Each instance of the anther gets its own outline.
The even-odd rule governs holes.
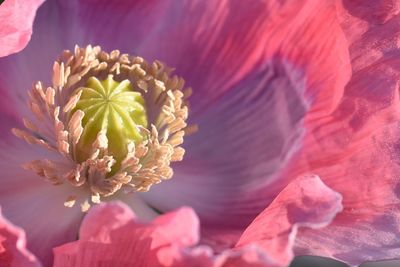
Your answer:
[[[89,46],[82,48],[76,46],[73,52],[67,50],[63,52],[58,60],[53,64],[52,86],[45,88],[41,82],[37,82],[29,93],[30,101],[29,105],[37,120],[32,121],[24,120],[27,131],[12,129],[15,135],[31,144],[39,145],[59,155],[43,159],[34,159],[24,166],[56,185],[63,184],[71,185],[71,192],[77,186],[87,191],[87,198],[79,204],[84,212],[94,203],[98,203],[103,199],[114,194],[120,190],[127,191],[147,191],[153,185],[172,177],[171,162],[183,160],[184,150],[181,146],[186,131],[191,133],[195,128],[186,124],[188,111],[187,98],[191,93],[191,89],[184,89],[184,80],[176,76],[170,77],[171,70],[158,61],[149,64],[143,58],[121,54],[117,49],[109,54],[96,47]],[[77,194],[72,192],[66,197],[65,206],[72,207],[78,201]],[[59,161],[60,156],[66,160]]]

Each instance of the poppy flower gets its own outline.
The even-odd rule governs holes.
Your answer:
[[[6,218],[26,231],[29,249],[47,266],[52,262],[51,249],[55,247],[56,264],[65,263],[66,258],[84,262],[82,251],[96,256],[89,259],[102,263],[107,262],[119,252],[119,245],[126,244],[125,235],[134,240],[151,237],[153,242],[140,241],[141,250],[125,250],[120,264],[125,264],[129,253],[143,252],[152,264],[185,264],[189,261],[218,266],[253,266],[286,266],[295,255],[305,254],[332,257],[354,265],[369,260],[398,258],[397,122],[399,117],[397,79],[397,25],[398,3],[394,1],[370,1],[368,5],[360,5],[355,1],[292,1],[256,0],[245,4],[241,1],[107,1],[103,0],[61,1],[46,1],[36,14],[31,42],[22,52],[0,59],[1,169],[0,205]],[[119,115],[96,116],[86,104],[93,101],[100,106],[123,102],[130,104],[113,107]],[[134,215],[120,202],[93,206],[85,219],[82,210],[97,202],[120,199],[133,210]],[[108,124],[102,121],[117,121],[136,126],[131,128]],[[198,132],[187,135],[187,125],[198,125]],[[187,100],[190,91],[174,73],[184,78],[186,85],[193,88],[193,95]],[[3,55],[18,51],[11,43]],[[201,222],[201,240],[198,235],[198,221],[193,209]],[[151,154],[144,165],[142,156]],[[129,187],[134,194],[122,194]],[[159,212],[167,214],[154,219]]]

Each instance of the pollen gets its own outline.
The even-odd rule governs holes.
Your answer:
[[[93,204],[98,203],[120,192],[146,192],[154,185],[171,178],[174,173],[170,163],[183,160],[185,150],[181,147],[185,136],[197,128],[186,123],[188,116],[188,98],[191,93],[191,88],[184,88],[184,79],[172,74],[172,69],[157,61],[149,63],[140,57],[121,54],[117,49],[109,53],[102,51],[99,46],[94,47],[90,46],[83,48],[76,46],[73,52],[67,50],[63,52],[53,65],[52,85],[46,86],[41,82],[36,82],[29,93],[29,106],[35,117],[32,121],[27,119],[23,120],[26,129],[13,129],[13,133],[30,144],[40,146],[49,152],[47,158],[36,158],[22,166],[34,172],[56,186],[69,186],[71,193],[65,198],[64,207],[73,207],[78,201],[78,195],[73,192],[86,192],[87,196],[80,204],[84,212]]]

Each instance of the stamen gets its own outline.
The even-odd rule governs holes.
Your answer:
[[[70,208],[74,206],[76,201],[76,196],[69,196],[64,203],[65,208],[66,207],[69,207]]]
[[[65,162],[55,161],[47,159],[35,159],[24,166],[55,184],[70,184],[71,188],[81,187],[88,191],[87,199],[80,205],[83,211],[88,210],[92,204],[98,203],[103,199],[118,192],[147,191],[155,184],[172,177],[173,173],[170,162],[182,160],[185,151],[181,146],[185,132],[193,132],[197,128],[187,125],[186,121],[188,114],[187,98],[191,93],[191,89],[184,89],[184,80],[176,76],[170,77],[171,70],[158,61],[149,64],[143,58],[121,54],[117,49],[109,54],[96,47],[89,46],[82,48],[76,46],[73,52],[65,50],[53,66],[52,85],[44,90],[41,82],[37,82],[29,93],[30,101],[29,105],[36,118],[36,122],[24,119],[25,131],[13,129],[15,135],[31,144],[37,144],[65,158]],[[73,207],[78,198],[72,191],[63,204],[67,207]]]

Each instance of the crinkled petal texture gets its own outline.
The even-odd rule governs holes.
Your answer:
[[[370,1],[366,4],[346,0],[338,4],[338,12],[343,30],[348,41],[352,67],[352,78],[346,86],[342,100],[335,110],[328,116],[315,121],[309,126],[310,132],[305,141],[305,148],[289,173],[293,175],[304,172],[317,173],[329,187],[342,194],[344,209],[327,228],[318,230],[300,229],[296,243],[298,254],[311,254],[332,257],[356,265],[368,260],[400,259],[400,236],[399,145],[399,123],[400,119],[399,84],[400,73],[399,34],[400,19],[399,12],[399,1]]]
[[[199,223],[196,215],[191,208],[182,208],[160,216],[148,224],[140,223],[130,209],[121,202],[112,202],[107,204],[101,204],[91,209],[81,226],[79,240],[54,249],[55,258],[54,267],[114,266],[181,267],[187,266],[210,267],[273,267],[278,266],[269,258],[265,252],[255,246],[249,246],[236,251],[228,250],[216,256],[210,247],[204,246],[193,247],[199,242]]]
[[[10,54],[18,52],[26,46],[30,39],[32,32],[32,26],[36,11],[40,5],[45,1],[43,0],[7,0],[0,5],[0,37],[1,41],[0,48],[0,57],[6,56]]]
[[[54,267],[65,266],[152,266],[162,266],[165,264],[171,265],[177,249],[196,244],[198,240],[198,219],[192,210],[188,208],[183,208],[177,211],[158,217],[150,224],[145,225],[138,222],[135,215],[126,205],[121,202],[113,202],[106,204],[101,204],[91,209],[83,221],[80,230],[79,240],[54,249],[55,257]]]
[[[336,215],[343,208],[341,203],[342,199],[341,195],[327,187],[318,176],[302,176],[290,183],[278,196],[250,225],[244,232],[235,247],[242,247],[249,244],[255,244],[267,251],[274,260],[282,266],[288,266],[294,255],[293,248],[299,228],[301,227],[305,228],[318,229],[329,225]]]
[[[7,220],[3,217],[0,209],[0,266],[5,267],[39,267],[40,265],[34,255],[29,252],[26,248],[26,239],[25,234],[23,230],[13,225]]]

